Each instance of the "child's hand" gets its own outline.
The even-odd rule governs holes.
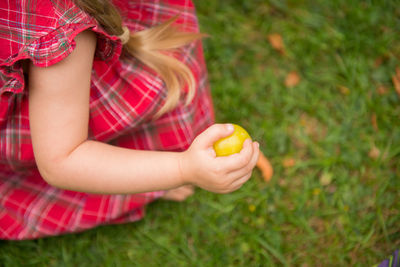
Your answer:
[[[217,157],[213,147],[213,143],[220,139],[228,136],[233,133],[233,126],[229,124],[214,124],[198,136],[193,142],[189,149],[181,154],[180,163],[181,172],[184,183],[190,183],[212,192],[219,193],[228,193],[239,189],[251,176],[252,171],[256,164],[259,154],[259,144],[248,139],[244,142],[243,149],[238,153],[224,157]]]

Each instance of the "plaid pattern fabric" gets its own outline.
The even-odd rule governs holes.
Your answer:
[[[34,160],[29,127],[27,77],[23,69],[23,60],[30,60],[37,66],[49,66],[61,60],[71,53],[75,46],[74,37],[83,30],[90,29],[97,34],[98,39],[91,80],[89,138],[118,146],[135,149],[181,151],[187,148],[196,136],[213,122],[214,117],[201,43],[197,42],[182,48],[176,56],[188,65],[197,80],[196,96],[190,105],[185,106],[183,99],[175,109],[154,121],[154,115],[165,101],[166,91],[163,83],[156,73],[131,57],[119,58],[123,46],[117,37],[108,35],[97,23],[95,19],[83,12],[70,0],[6,0],[0,3],[0,239],[28,239],[81,231],[103,224],[132,222],[142,218],[146,204],[162,196],[163,192],[153,192],[130,195],[97,195],[58,189],[49,185],[41,178]],[[139,31],[160,23],[173,16],[180,15],[176,23],[185,31],[199,31],[193,3],[187,0],[141,1],[114,0],[113,2],[120,8],[124,23],[132,32]]]

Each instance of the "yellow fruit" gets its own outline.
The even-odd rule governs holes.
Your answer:
[[[240,152],[243,146],[244,141],[249,138],[251,139],[250,135],[247,132],[247,131],[240,126],[235,124],[233,124],[234,128],[234,132],[229,136],[221,139],[214,143],[213,147],[215,151],[217,156],[227,156],[236,153]]]

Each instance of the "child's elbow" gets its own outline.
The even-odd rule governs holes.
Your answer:
[[[62,161],[58,160],[48,160],[45,162],[37,162],[37,166],[40,174],[43,179],[50,185],[58,188],[63,189],[63,184],[62,182],[63,178],[61,177]]]

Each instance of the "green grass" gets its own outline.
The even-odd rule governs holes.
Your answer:
[[[263,152],[271,159],[275,169],[275,175],[270,183],[264,183],[258,170],[254,172],[253,178],[238,191],[228,195],[216,195],[200,190],[185,203],[156,202],[148,207],[146,219],[134,224],[101,227],[79,234],[21,242],[0,242],[0,263],[6,266],[291,266],[371,266],[378,263],[400,246],[400,99],[392,85],[391,76],[400,65],[400,6],[398,1],[293,0],[203,1],[196,2],[202,31],[212,35],[203,42],[215,104],[217,120],[221,122],[234,122],[242,125],[261,143]],[[267,37],[271,33],[282,34],[287,54],[283,56],[270,47]],[[289,71],[298,71],[302,81],[294,88],[285,88],[284,79]],[[381,151],[376,159],[367,156],[374,145]],[[294,158],[297,164],[285,168],[282,163],[285,158]],[[377,89],[381,84],[387,88],[387,93],[379,94]],[[374,129],[371,117],[376,114],[378,130]],[[340,85],[349,88],[348,94],[341,92]],[[376,66],[375,61],[382,58],[382,64]]]

